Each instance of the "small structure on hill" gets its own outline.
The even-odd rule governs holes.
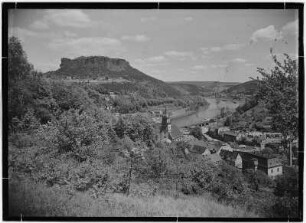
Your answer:
[[[165,138],[169,139],[173,141],[182,141],[184,137],[179,128],[175,125],[173,124],[172,126],[169,113],[167,113],[167,110],[166,107],[162,115],[161,124],[156,126],[160,127],[159,128],[160,132],[160,138],[161,140]]]
[[[209,156],[208,157],[212,163],[213,162],[215,164],[219,164],[222,160],[222,158],[218,155],[220,154],[214,153]]]
[[[241,170],[242,168],[243,163],[241,155],[238,152],[234,151],[222,150],[220,153],[220,157],[226,162],[230,165],[234,166],[239,169]]]
[[[190,153],[200,154],[204,156],[212,155],[211,154],[211,153],[205,142],[198,140],[193,140],[195,141],[191,141],[187,144],[191,145],[191,148],[189,150]]]
[[[223,127],[218,128],[217,132],[218,130],[218,135],[224,136],[223,135],[223,133],[226,132],[230,131],[230,128],[225,126]]]
[[[283,175],[283,166],[280,160],[274,156],[270,156],[262,154],[258,152],[249,153],[243,152],[241,152],[242,157],[243,161],[243,168],[244,170],[249,169],[260,170],[266,173],[269,177],[274,178],[279,175]],[[257,168],[256,165],[255,165],[257,162]]]
[[[235,142],[237,139],[237,134],[231,131],[227,131],[223,133],[223,137],[224,141],[231,142]]]
[[[219,154],[222,159],[230,165],[234,166],[239,169],[241,169],[244,171],[248,170],[252,170],[255,171],[260,170],[267,174],[269,177],[274,178],[279,175],[283,175],[283,166],[281,162],[278,158],[271,156],[264,155],[260,153],[256,152],[252,152],[252,153],[236,151],[222,150]]]
[[[112,99],[115,99],[117,95],[116,92],[111,92],[110,90],[109,95]]]

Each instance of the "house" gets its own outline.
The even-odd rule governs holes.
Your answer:
[[[224,132],[229,131],[230,131],[230,128],[228,127],[221,127],[219,128],[218,129],[218,135],[223,135]]]
[[[187,142],[194,140],[196,140],[196,138],[194,136],[190,135],[183,135],[182,141]]]
[[[238,152],[234,151],[222,150],[220,153],[220,157],[226,162],[230,165],[234,166],[239,169],[242,169],[242,158],[240,154]]]
[[[209,130],[209,128],[207,127],[201,127],[201,130],[202,134],[206,134]]]
[[[185,135],[189,135],[190,134],[190,130],[186,128],[181,128],[181,132]]]
[[[224,150],[233,152],[233,149],[230,145],[226,144],[222,144],[218,152],[219,155],[221,151]]]
[[[281,143],[282,139],[283,138],[281,133],[276,133],[266,132],[268,133],[264,133],[264,138],[266,143]]]
[[[213,162],[215,164],[219,164],[222,160],[222,159],[217,153],[213,153],[215,154],[212,154],[209,156],[208,157],[212,163]]]
[[[239,154],[241,154],[243,162],[242,167],[243,165],[243,170],[252,169],[256,170],[260,170],[267,174],[269,177],[274,178],[278,175],[282,175],[283,173],[283,166],[280,160],[280,159],[277,158],[273,156],[268,156],[263,154],[259,152],[248,153],[246,152],[242,152]]]
[[[204,142],[199,140],[193,140],[195,141],[191,141],[190,140],[189,145],[191,145],[191,148],[189,150],[190,153],[200,154],[204,156],[208,156],[212,154],[211,153],[207,146],[208,145]]]
[[[168,125],[169,137],[171,140],[176,141],[182,141],[184,137],[185,136],[181,133],[180,129],[175,125],[173,124],[171,125],[172,124]]]
[[[152,114],[156,117],[161,117],[162,116],[162,112],[158,110],[159,111],[152,111]]]
[[[117,97],[116,96],[115,92],[109,92],[109,96],[113,99]]]
[[[224,141],[231,142],[235,142],[237,138],[237,134],[231,131],[225,131],[227,132],[223,132],[223,137]]]
[[[264,124],[270,125],[272,122],[273,118],[274,117],[269,116],[265,117],[265,119],[263,121]]]

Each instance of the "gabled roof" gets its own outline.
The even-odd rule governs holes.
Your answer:
[[[189,142],[188,143],[193,146],[194,145],[205,147],[208,145],[203,141],[199,140],[195,139],[197,140],[193,140]]]
[[[281,160],[273,156],[268,156],[259,152],[254,153],[242,152],[241,151],[242,158],[247,161],[248,161],[255,158],[255,159],[262,160],[262,162],[266,163],[266,165],[269,169],[270,168],[277,166],[281,166],[282,165]]]
[[[172,139],[176,139],[183,136],[183,135],[179,129],[176,125],[172,124],[171,126],[171,130],[170,134],[172,138]]]
[[[220,156],[216,153],[212,154],[209,156],[209,157],[212,162],[216,163],[221,161],[222,160]]]
[[[188,144],[191,145],[191,148],[189,149],[191,153],[203,154],[208,149],[210,153],[210,151],[206,142],[198,140],[191,140],[193,141],[189,141]]]
[[[190,152],[199,154],[203,154],[206,150],[209,150],[206,148],[201,146],[195,145],[190,149]]]
[[[268,168],[271,168],[277,166],[281,166],[282,164],[280,160],[281,159],[276,158],[272,158],[267,161],[268,163]]]
[[[237,134],[231,131],[226,131],[222,134],[225,135],[223,136],[228,135],[232,136],[237,137]]]
[[[220,157],[225,160],[234,161],[235,161],[237,157],[239,154],[239,153],[235,151],[231,152],[233,151],[224,150],[221,150],[220,153]]]

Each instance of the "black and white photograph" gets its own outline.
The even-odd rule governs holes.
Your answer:
[[[92,219],[156,219],[164,217],[177,222],[181,219],[263,221],[303,221],[304,99],[303,3],[201,3],[135,3],[70,3],[60,4],[2,3],[2,34],[3,164],[3,219],[17,221],[59,218]]]

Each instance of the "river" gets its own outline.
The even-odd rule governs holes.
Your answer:
[[[195,124],[206,119],[209,119],[217,117],[221,112],[221,108],[225,108],[229,111],[234,111],[239,105],[239,103],[234,103],[233,101],[227,100],[218,100],[214,98],[206,98],[206,99],[209,104],[209,106],[205,109],[206,108],[199,109],[196,113],[189,115],[181,117],[173,118],[171,119],[171,123],[172,123],[179,127],[188,126]]]

